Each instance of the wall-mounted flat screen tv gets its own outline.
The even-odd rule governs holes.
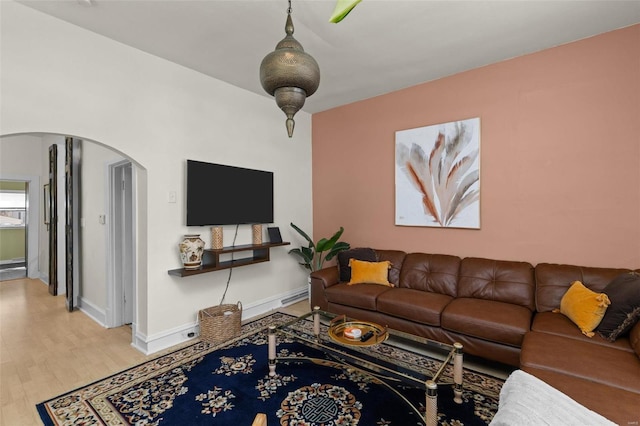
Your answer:
[[[187,226],[221,225],[242,224],[268,224],[273,223],[273,172],[257,170],[191,160],[187,160],[187,177],[186,218]]]

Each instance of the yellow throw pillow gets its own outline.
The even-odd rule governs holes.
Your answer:
[[[577,325],[584,335],[591,337],[594,335],[593,331],[600,323],[610,303],[608,296],[603,293],[597,293],[587,288],[579,281],[574,281],[561,300],[560,312],[566,316]]]
[[[367,283],[374,284],[379,284],[389,286],[393,286],[388,280],[388,271],[391,266],[391,262],[387,261],[377,262],[360,261],[353,258],[349,260],[349,265],[351,268],[351,278],[348,285]]]

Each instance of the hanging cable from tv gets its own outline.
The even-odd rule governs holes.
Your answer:
[[[231,254],[231,267],[229,268],[229,272],[227,281],[225,289],[223,295],[221,299],[220,304],[221,305],[223,304],[229,287],[233,269],[234,251],[232,251]],[[235,247],[236,241],[236,240],[238,233],[239,224],[236,224],[235,232],[233,240],[232,247]]]

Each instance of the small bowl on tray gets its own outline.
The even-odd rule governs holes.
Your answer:
[[[328,332],[330,337],[338,343],[355,346],[371,346],[385,341],[388,337],[388,332],[386,328],[372,322],[355,320],[347,320],[346,316],[342,315],[333,319],[330,324]]]

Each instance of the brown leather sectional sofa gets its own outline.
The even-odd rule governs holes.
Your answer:
[[[587,407],[620,424],[638,424],[640,417],[640,323],[636,324],[629,335],[610,342],[597,335],[591,338],[584,336],[576,326],[562,314],[550,312],[560,306],[560,299],[576,279],[595,292],[601,292],[614,277],[631,270],[607,268],[593,268],[545,263],[534,266],[529,263],[478,258],[464,258],[448,255],[403,252],[395,250],[374,250],[379,261],[390,261],[389,281],[394,287],[372,284],[348,285],[341,281],[337,265],[311,273],[311,305],[328,311],[375,322],[403,331],[447,343],[461,342],[466,353],[518,367],[538,377]]]

